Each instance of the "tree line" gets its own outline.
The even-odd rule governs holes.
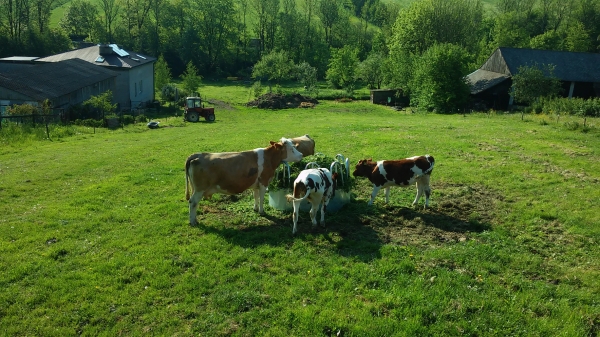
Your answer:
[[[98,0],[74,0],[70,2],[58,25],[50,27],[51,12],[64,0],[0,0],[0,56],[22,55],[43,56],[71,49],[71,39],[116,43],[124,48],[158,57],[162,55],[174,77],[182,74],[190,62],[204,78],[230,76],[249,77],[253,75],[254,66],[266,56],[285,52],[285,61],[315,71],[318,78],[325,78],[334,86],[351,88],[358,79],[372,87],[384,85],[402,88],[420,105],[460,105],[468,88],[460,79],[481,65],[497,46],[592,52],[600,52],[600,0],[499,0],[494,8],[485,11],[481,0],[416,0],[406,7],[379,0]],[[450,95],[440,98],[431,93],[449,91]]]

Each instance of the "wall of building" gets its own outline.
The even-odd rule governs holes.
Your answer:
[[[153,63],[149,63],[133,68],[129,72],[129,90],[131,103],[134,108],[141,103],[149,102],[154,100],[154,68]]]

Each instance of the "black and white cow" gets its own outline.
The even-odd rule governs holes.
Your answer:
[[[368,205],[372,205],[377,194],[381,188],[385,188],[385,202],[389,203],[389,194],[391,186],[409,187],[416,184],[417,188],[417,194],[412,206],[417,204],[422,195],[425,194],[425,208],[429,206],[429,200],[431,192],[430,184],[430,178],[434,165],[434,158],[429,155],[417,156],[399,160],[384,160],[373,162],[372,159],[364,159],[359,161],[353,173],[354,177],[367,177],[373,184],[373,191]]]
[[[321,213],[321,218],[320,223],[324,228],[325,222],[324,217],[328,203],[335,194],[336,181],[338,173],[331,173],[327,168],[318,168],[316,169],[307,169],[300,172],[294,183],[293,195],[287,195],[287,200],[293,202],[294,211],[293,212],[293,234],[296,234],[297,230],[298,213],[302,201],[306,199],[311,203],[310,215],[313,227],[317,226],[316,216],[318,211],[318,207],[322,202]]]

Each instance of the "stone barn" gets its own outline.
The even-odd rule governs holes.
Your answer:
[[[564,97],[573,97],[588,98],[600,96],[600,54],[575,52],[541,50],[499,47],[493,53],[481,67],[466,77],[471,87],[471,99],[480,106],[502,110],[508,110],[513,103],[510,93],[512,82],[512,76],[518,73],[518,69],[523,66],[529,67],[539,65],[554,65],[554,76],[560,80],[563,88],[562,93]]]

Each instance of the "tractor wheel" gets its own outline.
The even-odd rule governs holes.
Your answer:
[[[198,122],[199,120],[199,113],[197,112],[191,111],[193,112],[188,112],[186,116],[187,120],[187,121],[192,122]]]
[[[205,119],[205,120],[210,122],[214,122],[215,120],[216,119],[214,114],[210,114],[206,116]]]

